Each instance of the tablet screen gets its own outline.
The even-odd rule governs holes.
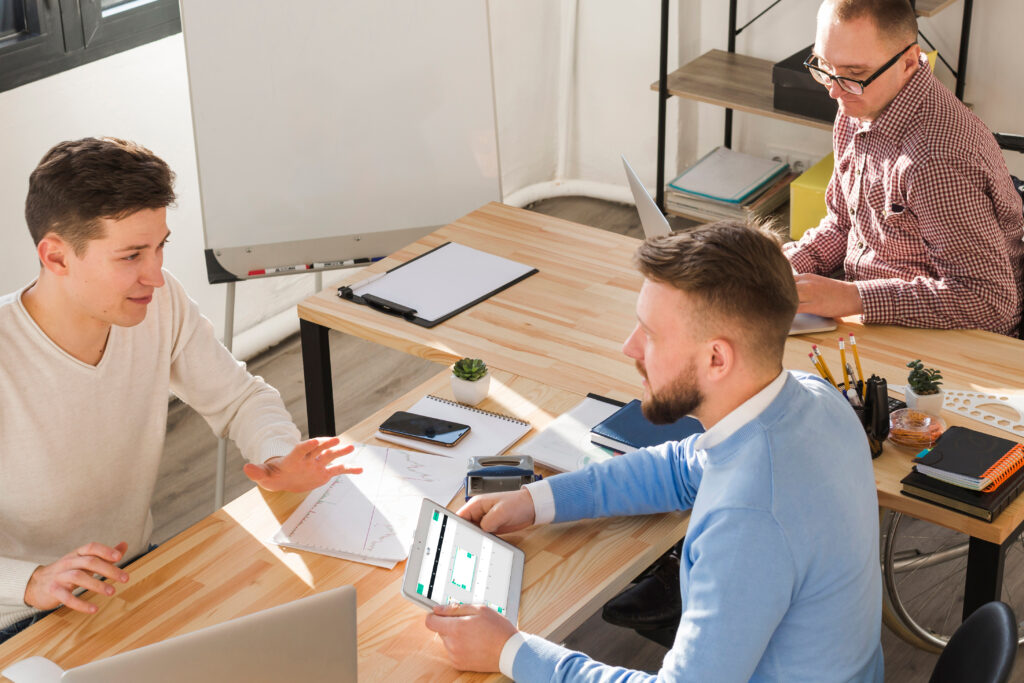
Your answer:
[[[450,512],[435,508],[431,511],[423,546],[415,546],[413,552],[420,552],[419,565],[415,589],[416,593],[433,602],[444,605],[453,604],[487,605],[499,613],[508,616],[509,606],[510,582],[513,575],[514,552]]]

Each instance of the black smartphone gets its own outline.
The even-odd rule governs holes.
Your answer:
[[[379,429],[383,433],[424,441],[447,447],[455,446],[471,430],[468,425],[398,410],[380,425]]]

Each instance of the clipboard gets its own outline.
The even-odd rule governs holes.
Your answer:
[[[390,314],[426,328],[435,326],[538,272],[536,268],[453,242],[447,242],[380,275],[369,277],[361,282],[339,287],[337,293],[340,298]]]

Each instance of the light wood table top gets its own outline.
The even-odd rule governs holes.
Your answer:
[[[132,564],[130,584],[110,599],[87,594],[101,609],[93,616],[62,609],[0,646],[0,668],[31,655],[43,655],[68,668],[349,583],[357,587],[360,681],[476,681],[498,679],[499,675],[461,674],[449,666],[442,644],[424,626],[425,611],[402,597],[399,591],[405,562],[389,570],[307,552],[285,549],[266,543],[303,499],[304,494],[270,493],[255,488]],[[564,638],[684,535],[689,516],[686,512],[538,527],[504,536],[527,553],[519,628],[555,640]],[[534,428],[524,439],[576,404],[583,396],[494,370],[490,396],[480,407],[528,419]],[[343,434],[344,440],[389,445],[371,438],[377,427],[394,410],[407,408],[427,392],[451,398],[446,370]],[[463,501],[460,493],[450,507],[455,510]]]
[[[635,324],[634,304],[642,281],[631,260],[640,240],[492,202],[425,237],[352,279],[357,281],[371,273],[382,272],[449,240],[537,267],[540,272],[430,330],[338,298],[334,287],[305,299],[298,307],[303,319],[426,358],[449,363],[463,356],[482,357],[489,365],[580,394],[592,391],[623,400],[641,396],[641,385],[634,364],[620,349]],[[838,336],[855,333],[864,371],[885,377],[891,384],[905,384],[908,360],[919,358],[942,371],[946,388],[991,392],[1003,395],[1024,393],[1024,341],[983,331],[915,329],[891,326],[862,325],[857,315],[842,321],[837,331],[789,338],[784,362],[787,369],[813,371],[806,354],[817,343],[834,371],[839,367]],[[900,494],[900,480],[910,471],[912,451],[886,442],[884,454],[874,461],[880,505],[999,544],[1024,520],[1024,496],[1012,504],[991,524]],[[946,412],[942,415],[949,425],[958,424],[1008,438],[1003,430]]]
[[[634,304],[642,279],[631,262],[636,239],[492,202],[343,281],[346,285],[394,267],[450,240],[536,267],[540,272],[433,328],[424,328],[337,297],[334,286],[299,303],[299,318],[447,365],[465,356],[482,358],[491,366],[540,380],[549,385],[581,394],[594,392],[620,399],[635,397],[642,387],[632,362],[624,362],[620,347],[635,324]]]

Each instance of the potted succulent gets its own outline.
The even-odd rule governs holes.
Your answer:
[[[908,407],[935,416],[940,414],[943,404],[943,394],[940,387],[942,376],[939,370],[924,367],[923,363],[919,360],[908,362],[906,367],[910,368],[905,389],[905,399]]]
[[[475,405],[481,402],[488,394],[490,377],[486,364],[480,359],[462,358],[454,364],[452,369],[451,384],[454,397],[458,402],[470,405]]]

